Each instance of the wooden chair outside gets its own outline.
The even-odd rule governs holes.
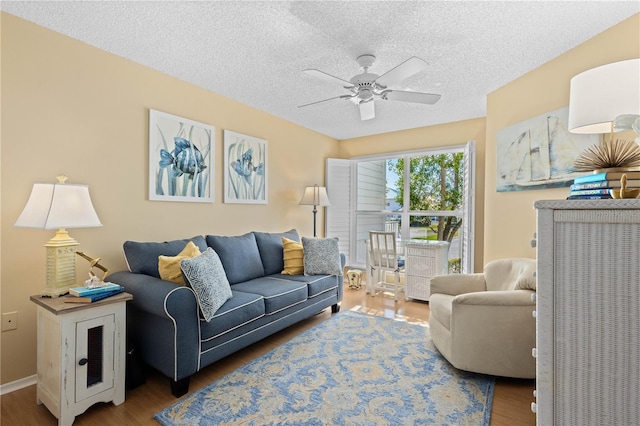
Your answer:
[[[394,298],[397,302],[399,292],[404,290],[404,286],[400,280],[400,273],[404,271],[404,264],[400,265],[396,242],[396,232],[386,232],[370,231],[369,236],[370,277],[372,284],[370,287],[372,296],[375,296],[377,291],[389,291],[394,293]],[[387,273],[392,272],[394,278],[393,282],[387,282]]]

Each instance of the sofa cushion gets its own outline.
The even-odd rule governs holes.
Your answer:
[[[217,254],[213,249],[208,248],[201,255],[193,258],[183,259],[180,264],[188,284],[195,292],[198,304],[205,320],[209,322],[213,317],[216,312],[226,301],[232,297],[232,292],[223,267]]]
[[[222,236],[206,235],[206,244],[214,250],[218,254],[226,272],[230,284],[233,284],[264,276],[264,270],[254,233],[249,233],[239,236]]]
[[[341,261],[337,238],[312,238],[302,237],[304,260],[304,275],[342,275]]]
[[[279,279],[271,277],[264,277],[236,284],[232,286],[233,291],[238,291],[262,295],[264,297],[265,309],[265,314],[270,315],[294,305],[304,302],[307,298],[308,291],[306,283],[283,279]]]
[[[233,297],[226,302],[215,314],[208,323],[201,323],[201,340],[204,341],[210,340],[235,329],[264,316],[265,314],[264,298],[260,295],[241,292],[232,289]]]
[[[302,243],[282,237],[284,263],[284,267],[281,273],[288,275],[296,275],[304,273],[304,259]]]
[[[279,273],[283,270],[284,266],[283,255],[283,247],[282,236],[290,240],[301,241],[295,228],[288,231],[279,233],[254,232],[259,251],[264,269],[264,275],[269,275]]]
[[[308,298],[310,299],[328,291],[334,291],[338,286],[338,277],[334,275],[316,275],[312,276],[298,275],[289,275],[283,274],[281,275],[272,275],[271,278],[289,280],[299,282],[303,282],[307,284],[308,294]]]
[[[186,285],[180,266],[180,262],[184,259],[191,258],[201,255],[200,249],[191,241],[189,241],[181,252],[175,256],[168,256],[160,255],[158,258],[158,268],[160,277],[164,280],[174,282],[181,285]]]
[[[196,236],[192,238],[162,242],[146,242],[126,241],[123,245],[124,255],[129,271],[135,273],[140,273],[160,278],[158,267],[158,259],[160,255],[171,256],[175,256],[183,250],[188,242],[191,241],[203,252],[207,249],[207,244],[203,236]]]

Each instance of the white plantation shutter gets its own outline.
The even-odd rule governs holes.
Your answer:
[[[352,203],[353,181],[353,172],[354,162],[350,160],[328,158],[326,165],[326,186],[328,195],[331,205],[325,208],[325,231],[326,237],[337,237],[339,240],[339,248],[341,253],[345,254],[347,265],[350,264],[352,250],[351,249],[352,244],[351,240],[352,230],[353,213]]]
[[[463,214],[462,235],[462,258],[461,273],[465,274],[474,272],[474,222],[475,200],[475,141],[470,141],[465,145],[464,152],[464,194],[462,210]]]

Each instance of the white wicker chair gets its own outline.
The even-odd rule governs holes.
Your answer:
[[[399,292],[404,290],[404,284],[401,283],[400,277],[400,273],[404,271],[404,265],[399,265],[399,258],[396,243],[396,232],[386,232],[370,231],[369,238],[370,278],[372,281],[370,288],[372,296],[375,296],[377,291],[390,291],[394,293],[394,298],[397,302]],[[387,282],[387,272],[393,273],[394,278],[393,282]]]

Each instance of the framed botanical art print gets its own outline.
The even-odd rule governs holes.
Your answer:
[[[192,202],[213,202],[213,167],[215,127],[159,111],[150,110],[149,129],[149,200]]]
[[[224,130],[224,203],[231,203],[262,204],[267,204],[267,141],[262,139],[226,130]]]

